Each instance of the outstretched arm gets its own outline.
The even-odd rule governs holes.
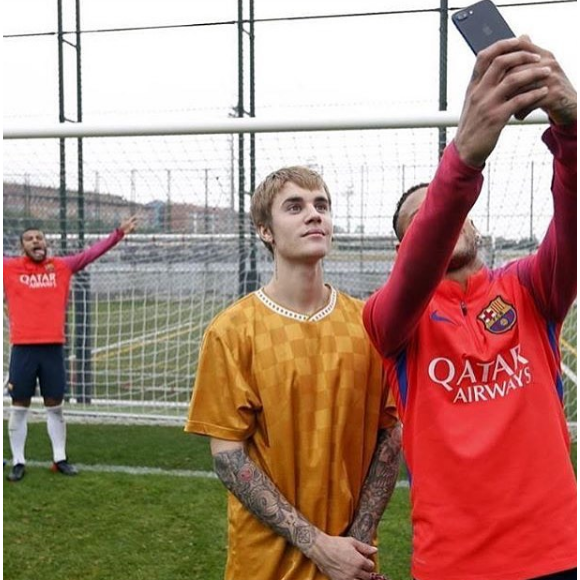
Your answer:
[[[369,298],[363,310],[363,322],[371,340],[378,352],[385,357],[392,356],[405,346],[414,331],[436,288],[445,275],[449,261],[468,212],[477,199],[482,185],[481,170],[465,165],[460,159],[453,143],[447,147],[436,174],[428,189],[427,195],[401,242],[392,272],[384,285]]]
[[[549,92],[539,103],[551,119],[551,126],[544,134],[543,139],[554,156],[552,188],[554,203],[554,215],[547,232],[536,254],[518,263],[518,273],[522,281],[529,289],[547,319],[558,322],[564,319],[576,295],[577,247],[577,98],[576,91],[553,55],[549,52],[532,44],[532,48],[537,51],[541,58],[541,63],[552,71],[546,81]]]
[[[119,227],[115,230],[106,238],[94,244],[85,250],[76,254],[64,257],[64,261],[73,273],[78,272],[97,259],[112,248],[127,234],[133,232],[137,224],[137,216],[133,216],[123,221]]]
[[[367,544],[371,543],[376,534],[377,527],[394,491],[399,471],[401,439],[401,426],[398,424],[392,428],[381,430],[379,433],[375,450],[363,487],[353,522],[348,531],[348,535],[353,537]]]
[[[376,548],[349,537],[330,536],[313,525],[283,496],[268,476],[248,456],[244,443],[211,438],[211,447],[216,474],[226,487],[255,517],[289,542],[315,563],[318,568],[331,580],[351,580],[355,578],[370,580],[374,565],[370,557],[376,552]]]
[[[519,278],[529,290],[546,319],[556,322],[563,321],[576,296],[577,266],[577,187],[576,156],[576,127],[565,128],[553,126],[544,134],[544,139],[554,154],[554,174],[552,185],[554,208],[554,215],[537,253],[516,263]]]
[[[406,344],[416,327],[437,286],[444,276],[455,245],[468,212],[477,199],[482,185],[481,169],[495,147],[503,129],[512,115],[529,107],[536,107],[548,90],[543,81],[550,73],[550,68],[540,65],[540,56],[531,50],[529,39],[517,38],[497,42],[478,54],[472,77],[467,90],[455,140],[447,149],[425,200],[404,236],[395,265],[387,283],[368,300],[364,312],[365,326],[374,345],[383,356],[392,356]]]

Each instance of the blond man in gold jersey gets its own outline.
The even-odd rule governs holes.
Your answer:
[[[321,176],[306,167],[287,167],[270,174],[253,194],[251,212],[257,231],[275,259],[274,277],[262,288],[237,301],[214,319],[205,332],[186,431],[210,436],[215,471],[230,493],[228,497],[228,553],[225,580],[370,580],[375,577],[376,529],[396,483],[399,463],[400,433],[393,403],[384,384],[381,363],[366,336],[361,317],[363,302],[338,291],[324,282],[322,261],[330,252],[332,236],[331,197]]]

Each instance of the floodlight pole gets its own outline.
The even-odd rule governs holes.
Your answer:
[[[60,224],[60,247],[63,254],[67,249],[67,222],[66,224],[67,210],[66,181],[66,143],[64,138],[59,138],[60,187],[59,191],[60,207],[59,218]],[[62,16],[62,0],[58,0],[57,4],[58,48],[58,70],[59,92],[58,98],[59,106],[59,123],[65,123],[64,88],[64,40]]]
[[[439,111],[447,111],[447,70],[448,48],[448,0],[440,0],[440,35],[439,68]],[[441,159],[444,150],[447,144],[447,131],[445,127],[438,128],[438,158]]]
[[[59,116],[59,123],[83,123],[82,98],[82,74],[80,12],[80,0],[75,0],[75,42],[67,41],[63,27],[63,13],[62,0],[57,0],[58,12]],[[77,402],[90,403],[91,379],[90,314],[88,296],[90,288],[89,272],[81,271],[74,276],[73,287],[75,342],[74,371],[72,379],[75,387]],[[65,82],[64,49],[66,45],[74,49],[76,58],[76,119],[67,119],[65,105]],[[85,212],[83,154],[83,139],[79,137],[77,141],[77,214],[78,249],[83,250],[85,235]],[[67,252],[67,196],[66,173],[66,140],[62,137],[59,141],[60,153],[60,212],[61,252]],[[70,355],[67,349],[65,355],[68,360]]]
[[[242,119],[247,114],[251,117],[255,117],[255,63],[254,40],[254,0],[249,0],[249,20],[244,20],[245,0],[238,0],[238,18],[237,22],[238,38],[238,93],[237,116]],[[246,192],[245,141],[245,133],[238,133],[238,197],[239,203],[238,212],[238,259],[239,263],[238,280],[238,294],[242,296],[257,289],[258,283],[256,256],[256,241],[254,235],[250,235],[248,251],[246,244],[246,231],[248,227],[253,232],[252,224],[247,225],[248,219],[246,213]],[[250,170],[250,191],[253,192],[255,188],[255,165],[256,161],[255,134],[250,132],[250,148],[249,152]],[[245,106],[245,77],[244,40],[247,33],[249,41],[249,110]],[[244,27],[246,21],[250,25],[247,32]]]
[[[250,4],[249,9],[250,13],[249,32],[249,45],[250,65],[249,78],[250,82],[249,93],[250,117],[255,118],[255,107],[255,33],[254,0],[249,0]],[[252,219],[250,219],[250,250],[249,262],[250,268],[247,279],[248,285],[248,292],[258,290],[259,282],[257,271],[256,250],[256,241],[255,230]],[[255,133],[250,133],[250,191],[252,196],[256,186],[256,154]]]

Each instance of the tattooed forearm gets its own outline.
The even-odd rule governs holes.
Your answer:
[[[558,106],[557,106],[552,114],[554,117],[558,119],[559,123],[565,125],[569,125],[575,122],[577,117],[577,104],[575,98],[573,101],[565,96],[562,96],[558,102]]]
[[[283,496],[266,474],[250,459],[245,450],[241,449],[218,452],[214,456],[214,468],[217,475],[231,493],[235,495],[246,508],[258,519],[299,549],[308,556],[317,534],[317,529],[300,514]]]
[[[375,535],[378,524],[394,490],[399,470],[401,438],[401,427],[398,425],[391,429],[381,431],[378,436],[377,443],[373,457],[361,494],[354,520],[348,531],[348,535],[366,543],[370,543]]]

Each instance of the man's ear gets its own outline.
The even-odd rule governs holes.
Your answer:
[[[261,225],[259,227],[259,236],[263,241],[268,243],[273,244],[274,240],[271,230],[267,226]]]

